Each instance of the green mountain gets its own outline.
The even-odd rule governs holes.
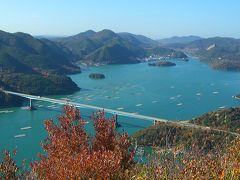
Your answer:
[[[80,72],[80,68],[72,64],[75,56],[66,48],[46,39],[37,39],[25,33],[8,33],[0,30],[0,87],[6,89],[25,93],[41,95],[60,94],[65,94],[74,92],[80,90],[75,83],[68,77],[63,74],[76,73]],[[12,98],[11,96],[7,96],[0,92],[0,107],[11,105],[18,105],[20,101],[16,98]]]
[[[97,32],[91,30],[72,36],[63,38],[55,39],[59,44],[66,47],[73,53],[78,56],[80,62],[83,62],[87,64],[115,64],[136,63],[141,61],[139,60],[151,55],[151,53],[155,52],[154,56],[155,55],[163,56],[176,54],[173,56],[177,58],[179,57],[179,52],[168,48],[163,48],[158,45],[158,42],[144,36],[139,35],[135,35],[128,33],[121,33],[117,34],[110,30],[104,30]],[[162,48],[161,51],[154,51],[154,49],[159,49]]]
[[[92,62],[92,64],[102,64],[103,62],[107,64],[120,64],[124,63],[125,64],[134,63],[138,63],[139,61],[134,58],[138,55],[135,54],[138,52],[134,52],[129,49],[123,45],[119,43],[113,43],[108,45],[97,49],[97,50],[90,54],[85,57],[86,61],[88,62]],[[140,51],[139,53],[141,53]]]
[[[152,39],[142,35],[137,35],[130,33],[125,32],[121,33],[118,33],[119,36],[124,39],[135,44],[139,44],[143,46],[143,47],[147,47],[158,46],[159,44],[158,42]]]
[[[71,63],[74,57],[71,52],[67,49],[53,42],[46,39],[42,39],[40,40],[33,37],[27,34],[23,33],[9,33],[0,31],[0,55],[2,56],[1,60],[4,60],[3,56],[10,56],[18,62],[26,65],[30,68],[34,69],[38,71],[44,71],[60,73],[75,73],[80,71],[80,69]]]
[[[206,151],[211,150],[215,148],[223,147],[236,137],[235,135],[229,134],[223,132],[215,131],[214,128],[227,131],[234,132],[239,131],[240,127],[240,120],[239,122],[240,114],[240,108],[230,108],[207,113],[199,117],[189,121],[191,123],[197,125],[201,125],[207,127],[205,130],[201,129],[197,129],[190,127],[185,127],[170,123],[159,123],[150,127],[144,129],[134,134],[132,137],[139,145],[150,146],[159,146],[163,148],[182,147],[186,149],[193,148]]]

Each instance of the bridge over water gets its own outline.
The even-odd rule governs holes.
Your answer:
[[[66,100],[55,99],[46,97],[38,96],[27,94],[10,91],[9,91],[1,89],[0,90],[1,91],[7,94],[19,96],[24,98],[29,99],[30,103],[29,102],[29,107],[32,108],[32,100],[48,102],[57,104],[66,105],[66,104],[81,108],[85,108],[95,110],[104,110],[104,112],[106,112],[110,114],[128,117],[144,120],[152,121],[154,123],[159,122],[164,123],[173,124],[176,126],[180,126],[187,127],[204,130],[211,130],[221,132],[238,136],[240,136],[240,134],[237,133],[224,130],[215,128],[212,128],[204,126],[193,124],[186,121],[174,121],[160,118],[156,117],[147,116],[133,113],[121,111],[113,109],[101,107],[90,105],[79,103],[73,102]]]

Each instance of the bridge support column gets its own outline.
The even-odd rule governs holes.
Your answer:
[[[32,101],[32,99],[29,99],[29,109],[30,111],[33,110]]]
[[[115,127],[118,128],[122,126],[120,125],[122,124],[118,123],[118,115],[116,114],[114,115],[115,123]]]

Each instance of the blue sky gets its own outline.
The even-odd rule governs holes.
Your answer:
[[[137,34],[142,34],[156,39],[166,37],[177,35],[181,36],[186,35],[199,35],[204,37],[219,36],[227,36],[240,38],[240,0],[117,0],[28,0],[0,0],[0,29],[5,31],[12,32],[22,31],[34,35],[71,35],[91,29],[98,31],[104,29],[110,29],[116,32],[129,32]]]

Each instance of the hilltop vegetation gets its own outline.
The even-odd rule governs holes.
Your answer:
[[[240,108],[227,108],[229,109],[224,109],[215,111],[213,112],[209,112],[205,114],[190,121],[192,123],[209,127],[222,129],[227,131],[236,132],[240,127]]]
[[[141,62],[138,60],[151,55],[166,56],[177,58],[182,58],[185,54],[168,48],[164,48],[159,46],[158,42],[144,36],[127,33],[121,33],[117,34],[110,30],[104,30],[96,32],[90,30],[70,37],[56,39],[57,42],[71,50],[74,54],[78,56],[79,61],[89,64],[125,64]]]
[[[69,78],[63,74],[76,73],[80,72],[80,68],[72,64],[74,56],[69,50],[55,43],[45,39],[40,40],[24,33],[9,33],[0,31],[0,87],[6,89],[21,92],[40,95],[61,94],[67,94],[79,90],[76,84]],[[0,100],[1,102],[0,107],[4,107],[12,105],[19,105],[20,99],[7,96],[0,92]]]
[[[240,108],[230,108],[207,113],[188,122],[197,125],[201,125],[209,128],[204,130],[195,128],[188,127],[184,127],[176,124],[168,123],[159,123],[155,125],[140,131],[133,135],[133,138],[137,141],[139,145],[150,146],[154,146],[165,147],[169,148],[176,147],[192,148],[193,144],[195,149],[207,151],[218,148],[222,148],[235,138],[235,136],[227,133],[215,131],[211,128],[215,128],[232,132],[237,132],[240,128]]]

